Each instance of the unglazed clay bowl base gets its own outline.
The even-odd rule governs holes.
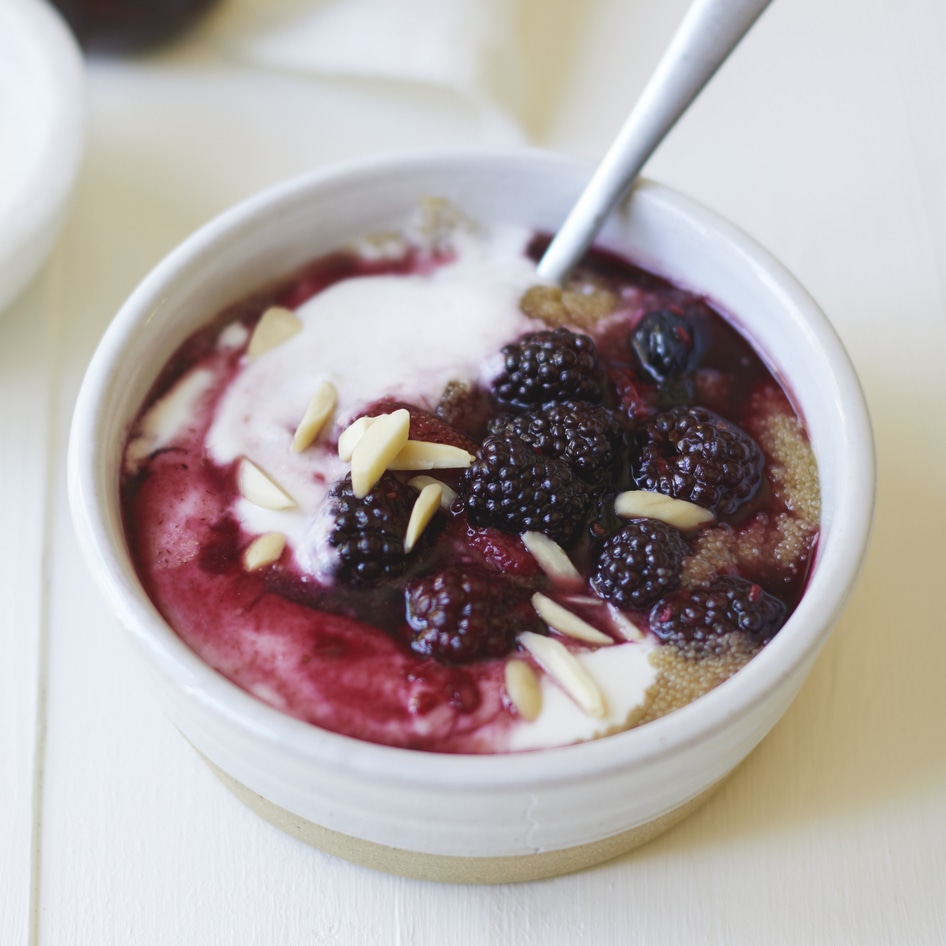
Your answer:
[[[545,879],[570,873],[606,862],[646,844],[687,817],[711,798],[727,779],[728,775],[687,802],[656,818],[601,840],[563,849],[500,857],[471,857],[429,854],[386,846],[331,830],[295,815],[247,788],[211,762],[205,759],[211,770],[228,790],[253,812],[281,831],[321,851],[362,866],[404,877],[445,883],[484,884],[512,883]]]

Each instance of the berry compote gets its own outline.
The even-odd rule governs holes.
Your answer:
[[[710,303],[614,255],[594,250],[564,288],[536,284],[535,265],[546,238],[510,229],[481,233],[441,217],[394,236],[375,237],[317,260],[223,311],[188,338],[161,372],[128,436],[121,476],[125,532],[141,583],[169,624],[204,661],[256,697],[298,718],[340,734],[399,747],[455,753],[503,752],[570,744],[638,726],[691,702],[736,672],[778,633],[802,595],[818,535],[820,500],[816,466],[802,421],[759,354]]]

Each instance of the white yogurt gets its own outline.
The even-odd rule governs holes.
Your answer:
[[[534,266],[522,253],[526,231],[504,231],[488,241],[459,235],[457,260],[426,275],[378,275],[346,279],[315,295],[295,311],[303,326],[298,335],[246,364],[223,396],[207,439],[210,456],[222,465],[246,456],[281,485],[296,502],[296,509],[272,511],[241,500],[234,512],[250,535],[276,530],[286,534],[302,568],[317,572],[322,553],[311,548],[310,530],[330,486],[348,471],[329,444],[366,405],[388,396],[428,409],[435,407],[448,381],[476,379],[487,359],[511,339],[536,327],[521,311],[518,304],[523,291],[536,280]],[[334,428],[324,432],[319,443],[297,455],[289,449],[294,432],[317,385],[329,380],[339,393]]]

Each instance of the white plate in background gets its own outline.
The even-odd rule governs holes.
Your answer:
[[[82,156],[85,124],[85,85],[83,60],[74,38],[57,11],[44,0],[4,0],[0,5],[0,313],[5,309],[40,269],[53,247],[63,224]]]

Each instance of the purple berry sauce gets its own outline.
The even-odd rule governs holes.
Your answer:
[[[452,264],[452,255],[408,249],[393,257],[371,258],[343,251],[314,261],[290,278],[230,307],[189,338],[162,370],[131,432],[122,483],[123,527],[142,586],[173,629],[211,667],[267,703],[318,727],[372,742],[423,750],[462,753],[508,751],[524,721],[503,682],[507,660],[523,659],[543,678],[542,666],[516,642],[517,628],[555,637],[574,653],[589,646],[549,630],[529,603],[537,590],[560,602],[623,647],[647,649],[651,678],[640,707],[617,728],[641,724],[690,701],[738,670],[767,641],[739,628],[759,625],[752,615],[706,630],[713,646],[689,647],[693,630],[673,625],[681,596],[694,592],[702,603],[719,576],[740,575],[748,584],[736,605],[751,609],[763,597],[770,614],[791,614],[803,591],[818,535],[817,475],[805,432],[786,395],[750,344],[709,303],[613,255],[595,252],[565,290],[530,288],[521,302],[532,334],[560,328],[593,340],[595,383],[572,386],[551,411],[544,404],[513,405],[494,396],[488,374],[447,385],[438,403],[407,403],[401,391],[363,405],[355,414],[377,415],[408,406],[412,439],[460,446],[478,458],[470,469],[429,471],[459,494],[450,506],[437,511],[410,554],[398,552],[408,513],[401,499],[380,497],[365,508],[346,498],[347,523],[371,521],[375,545],[336,518],[340,500],[326,500],[328,546],[371,558],[381,540],[393,542],[393,566],[380,578],[333,578],[303,567],[290,542],[276,562],[248,571],[243,556],[255,536],[235,512],[240,495],[236,460],[218,464],[206,444],[223,397],[246,367],[246,338],[271,304],[294,309],[347,279],[434,273]],[[614,514],[614,495],[638,488],[632,472],[642,433],[661,412],[703,408],[739,429],[765,459],[759,482],[745,483],[735,509],[671,537],[671,551],[652,550],[635,538],[633,567],[618,562],[604,578],[601,552],[629,546],[615,537],[628,523]],[[132,450],[154,404],[197,371],[205,379],[191,403],[190,419],[151,451]],[[550,529],[581,574],[581,587],[549,578],[519,538],[523,523],[544,523],[564,508],[573,519]],[[668,484],[719,476],[712,457],[730,441],[711,429]],[[313,483],[321,478],[328,497],[341,495],[317,458],[335,456],[338,433],[354,416],[330,424],[311,450]],[[554,346],[536,358],[532,347],[516,364],[516,371],[562,371]],[[511,438],[493,453],[516,462],[480,460],[485,440]],[[635,590],[637,581],[658,589],[656,602]],[[413,473],[392,473],[400,496]],[[235,343],[220,343],[233,326],[246,327]],[[594,451],[594,465],[571,459],[580,450]],[[627,621],[640,630],[643,642],[627,641]],[[668,530],[636,527],[635,535],[664,536]],[[566,403],[576,390],[588,400],[572,410]],[[630,602],[646,602],[639,610],[619,610]],[[528,252],[536,257],[543,243],[536,238]],[[521,331],[506,344],[523,347]]]

